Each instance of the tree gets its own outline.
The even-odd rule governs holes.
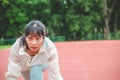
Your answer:
[[[49,14],[48,3],[50,3],[46,0],[19,0],[15,1],[11,0],[2,0],[0,4],[1,4],[0,7],[1,5],[0,9],[1,7],[0,11],[1,10],[0,14],[4,14],[0,17],[1,22],[4,22],[0,25],[2,26],[1,28],[1,32],[5,33],[2,35],[0,35],[0,37],[5,36],[3,37],[10,38],[15,38],[20,36],[24,29],[26,24],[30,21],[34,19],[36,19],[40,20],[44,22],[47,18],[48,19]]]
[[[104,33],[105,33],[105,37],[106,39],[110,39],[110,34],[109,36],[110,32],[110,28],[109,23],[111,18],[111,14],[112,14],[114,8],[117,1],[118,0],[112,0],[112,3],[109,9],[108,6],[107,2],[108,4],[107,0],[103,0],[103,5],[104,3],[103,8],[103,10],[105,22]]]
[[[102,34],[105,33],[105,37],[106,39],[110,39],[110,36],[109,36],[112,31],[112,33],[116,32],[116,34],[119,34],[119,29],[120,29],[119,25],[120,25],[119,21],[120,19],[119,0],[85,0],[19,0],[15,1],[11,0],[3,0],[1,1],[0,2],[0,20],[1,24],[0,25],[0,38],[4,37],[7,38],[15,38],[19,36],[24,29],[26,24],[31,20],[36,19],[40,20],[46,25],[49,35],[47,36],[57,36],[62,35],[66,37],[66,40],[77,40],[96,39],[104,39],[98,34]],[[103,4],[104,2],[104,6]]]

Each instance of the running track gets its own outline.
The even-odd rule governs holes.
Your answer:
[[[60,67],[61,73],[64,79],[65,80],[120,80],[120,40],[111,40],[107,41],[86,41],[62,42],[56,42],[55,44],[57,47],[59,53],[59,57]],[[0,80],[5,80],[4,75],[4,74],[7,70],[7,66],[8,60],[9,49],[5,49],[7,50],[1,50],[0,53]],[[44,80],[48,80],[47,75],[47,71],[45,71],[44,74]],[[23,80],[22,76],[19,80]]]

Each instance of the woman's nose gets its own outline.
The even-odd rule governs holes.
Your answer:
[[[33,39],[32,44],[37,44],[37,42],[38,41],[34,40]]]

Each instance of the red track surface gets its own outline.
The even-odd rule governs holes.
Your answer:
[[[61,42],[55,43],[57,47],[59,53],[59,57],[61,73],[64,79],[65,80],[120,80],[120,40],[115,40],[113,41],[85,41],[67,42]],[[0,80],[5,80],[4,75],[7,70],[7,66],[8,60],[9,49],[5,50],[0,51]],[[44,76],[44,80],[48,80],[47,75],[47,71],[45,71]],[[23,80],[21,77],[20,80]]]

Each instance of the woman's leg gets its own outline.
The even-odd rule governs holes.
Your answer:
[[[38,66],[32,66],[30,69],[30,80],[42,80],[42,66],[40,65]]]
[[[48,69],[48,64],[42,64],[42,72],[43,72]]]

